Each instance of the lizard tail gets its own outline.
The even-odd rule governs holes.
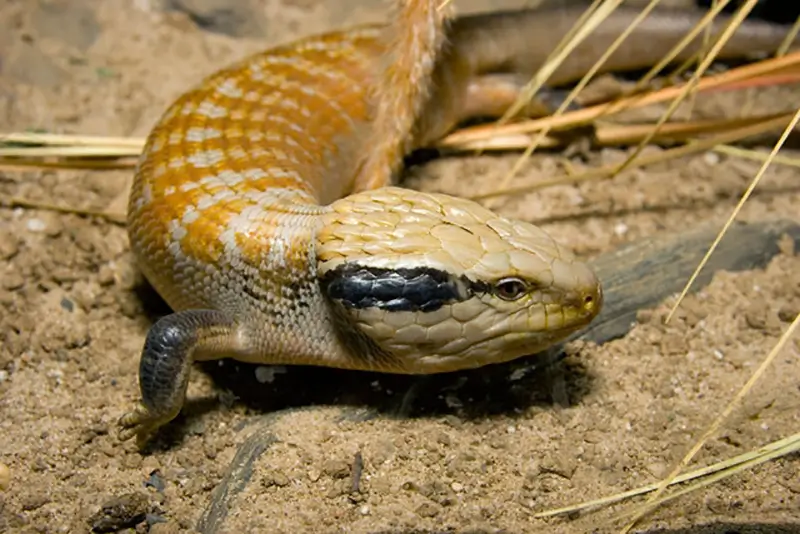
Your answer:
[[[415,126],[432,92],[432,80],[435,67],[445,42],[447,11],[443,5],[444,0],[397,0],[395,14],[390,21],[388,39],[389,44],[381,73],[372,91],[372,101],[375,115],[370,138],[375,144],[364,151],[369,153],[362,162],[355,184],[355,191],[363,191],[392,184],[402,166],[403,158],[413,142]]]

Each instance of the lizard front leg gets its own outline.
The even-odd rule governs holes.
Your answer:
[[[119,438],[124,441],[136,436],[140,447],[153,435],[158,428],[176,417],[183,406],[192,362],[204,355],[234,353],[239,350],[241,342],[237,325],[228,314],[214,310],[196,309],[178,312],[162,317],[150,329],[147,335],[140,362],[139,377],[141,400],[137,407],[120,418]]]

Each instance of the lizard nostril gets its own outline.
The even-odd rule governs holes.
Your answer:
[[[597,311],[602,304],[602,291],[599,286],[592,291],[585,294],[582,299],[583,309],[587,312],[591,313]]]

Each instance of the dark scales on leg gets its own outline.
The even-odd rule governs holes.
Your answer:
[[[142,400],[135,410],[124,415],[120,420],[121,430],[119,436],[124,440],[136,436],[140,446],[163,424],[175,418],[183,407],[189,375],[193,361],[199,353],[219,353],[236,348],[236,324],[227,314],[214,310],[187,310],[168,315],[157,321],[148,332],[140,361],[139,377]]]

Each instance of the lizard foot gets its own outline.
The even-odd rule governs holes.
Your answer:
[[[142,404],[138,404],[135,409],[124,414],[118,421],[119,430],[118,437],[120,441],[126,441],[134,437],[137,439],[137,445],[141,448],[149,441],[159,428],[176,417],[179,411],[178,410],[173,413],[161,414],[155,414]]]

